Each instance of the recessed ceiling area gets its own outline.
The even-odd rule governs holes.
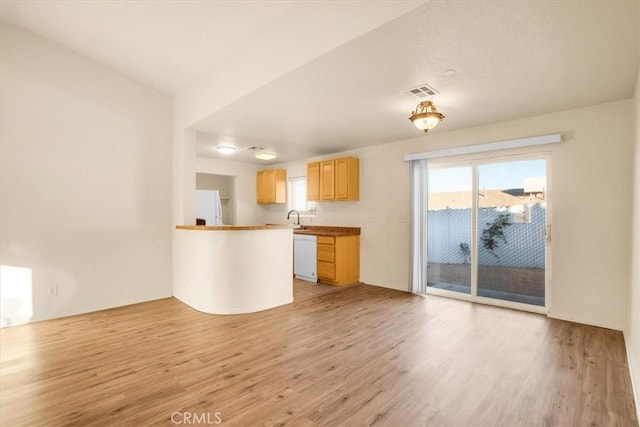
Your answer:
[[[302,159],[324,154],[331,154],[331,151],[324,151],[319,153],[310,146],[290,143],[286,141],[271,141],[264,138],[238,137],[232,137],[228,135],[198,131],[196,135],[196,152],[197,156],[244,162],[264,164],[273,164],[282,162],[285,159]],[[255,154],[259,151],[255,148],[259,148],[266,152],[272,152],[277,154],[276,158],[269,160],[260,160],[255,158]],[[228,145],[234,145],[237,149],[234,153],[228,154],[222,154],[215,148],[221,145]]]
[[[242,145],[264,143],[279,154],[278,161],[287,161],[421,136],[408,119],[419,100],[402,94],[408,89],[427,82],[441,93],[431,98],[446,118],[431,134],[575,108],[632,97],[638,65],[638,2],[431,2],[338,48],[273,81],[195,124],[192,128],[208,134],[215,144],[217,134],[232,138]],[[200,146],[199,154],[220,157],[217,153],[207,154],[207,146]]]

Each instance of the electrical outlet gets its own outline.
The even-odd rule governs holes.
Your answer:
[[[53,285],[49,287],[47,291],[47,296],[51,297],[58,296],[58,289],[57,285]]]

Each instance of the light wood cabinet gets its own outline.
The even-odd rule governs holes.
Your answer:
[[[334,161],[335,183],[335,200],[359,200],[359,162],[358,158],[348,157],[346,158],[337,159]]]
[[[307,201],[316,201],[320,200],[320,162],[307,163]]]
[[[360,236],[356,235],[331,237],[332,236],[318,236],[317,247],[317,273],[318,279],[322,282],[340,286],[354,283],[359,281],[360,265]]]
[[[256,186],[256,200],[258,204],[266,204],[266,198],[265,175],[265,171],[257,171]]]
[[[273,169],[272,170],[258,171],[256,177],[256,200],[258,204],[281,204],[286,203],[287,177],[286,169]]]
[[[355,201],[359,200],[359,159],[351,157],[335,159],[319,162],[315,162],[307,164],[307,200],[312,201]]]
[[[334,183],[334,161],[332,160],[330,161],[326,161],[320,162],[320,201],[335,200]]]

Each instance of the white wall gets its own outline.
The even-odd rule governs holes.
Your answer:
[[[564,143],[552,147],[553,213],[551,316],[623,330],[627,322],[628,298],[632,179],[632,100],[627,100],[460,131],[436,133],[424,137],[342,153],[336,156],[353,155],[360,158],[361,178],[361,197],[359,202],[319,203],[318,214],[312,220],[314,224],[353,226],[361,226],[361,280],[368,283],[403,290],[409,289],[409,164],[403,161],[404,154],[553,133],[563,133]],[[285,222],[286,206],[260,208],[265,222]],[[308,160],[284,164],[290,177],[306,175],[305,165]]]
[[[629,324],[628,328],[625,332],[625,338],[627,346],[630,369],[636,400],[636,408],[640,418],[640,72],[639,70],[636,85],[634,101],[635,145],[635,166],[633,218],[633,238],[631,260],[632,260],[631,273],[631,283],[629,303]]]
[[[256,173],[258,169],[258,165],[247,163],[201,157],[197,157],[196,162],[194,176],[196,172],[222,175],[235,176],[235,193],[232,197],[234,198],[236,214],[236,224],[243,225],[259,224],[262,219],[256,203]]]
[[[167,96],[38,36],[20,29],[2,26],[0,51],[1,165],[0,188],[2,209],[0,264],[31,268],[33,275],[34,320],[57,317],[171,296],[171,220],[170,216],[171,156],[171,100]],[[47,297],[47,289],[58,287],[58,297]]]

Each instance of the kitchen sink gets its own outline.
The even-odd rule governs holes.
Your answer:
[[[264,225],[271,226],[276,226],[289,225],[289,227],[298,230],[305,230],[308,228],[305,226],[301,225],[285,224],[281,224],[267,223]]]

